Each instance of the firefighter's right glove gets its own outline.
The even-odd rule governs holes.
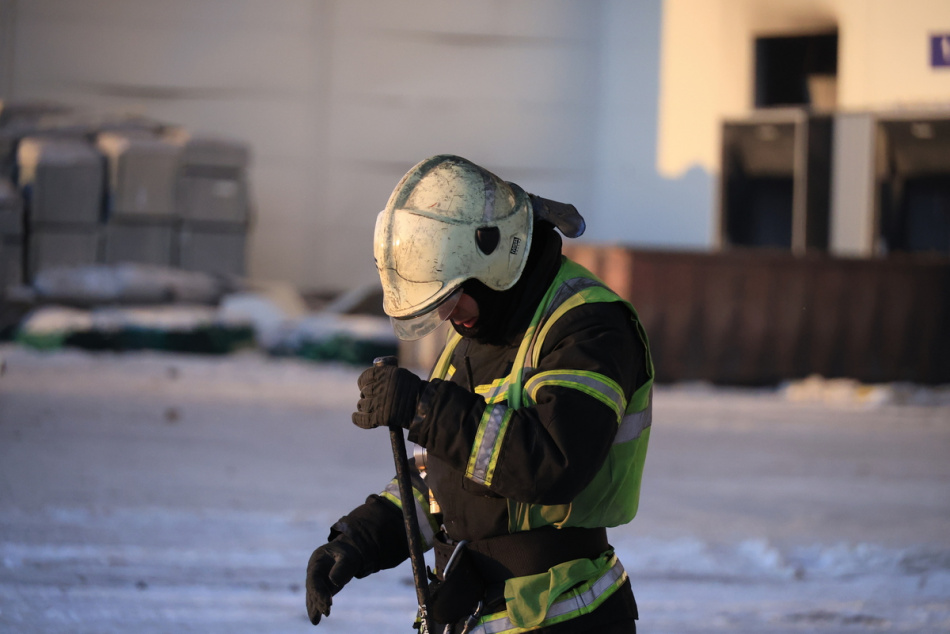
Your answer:
[[[329,616],[332,603],[332,596],[338,593],[363,567],[363,559],[358,549],[346,537],[341,535],[314,551],[308,563],[306,583],[306,604],[309,618],[314,625],[318,624],[322,616]]]
[[[415,415],[417,404],[425,382],[412,372],[403,368],[384,365],[371,367],[363,372],[358,379],[361,397],[357,405],[357,411],[352,414],[352,422],[363,429],[395,425],[408,429]]]

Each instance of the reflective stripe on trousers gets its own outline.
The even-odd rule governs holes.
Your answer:
[[[565,621],[591,612],[594,608],[605,600],[626,581],[627,575],[619,559],[615,559],[615,563],[583,592],[569,591],[552,604],[543,622],[534,628],[522,628],[517,626],[510,620],[506,611],[498,612],[482,618],[476,626],[469,630],[469,634],[517,634],[534,630]]]

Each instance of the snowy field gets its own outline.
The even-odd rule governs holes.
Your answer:
[[[305,617],[303,572],[311,550],[323,542],[330,523],[389,481],[393,468],[387,432],[359,430],[350,423],[359,369],[243,354],[222,358],[150,353],[123,354],[39,353],[8,344],[0,347],[0,632],[138,633],[407,633],[415,610],[409,565],[351,584],[336,600],[331,617],[314,630]],[[775,391],[716,389],[700,386],[661,386],[656,392],[654,426],[639,515],[630,525],[611,531],[611,538],[632,578],[641,613],[640,633],[950,632],[950,405],[946,392],[893,386],[874,390],[818,381]]]

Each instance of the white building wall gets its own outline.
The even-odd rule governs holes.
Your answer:
[[[935,34],[950,34],[950,3],[943,0],[915,0],[862,2],[851,0],[840,4],[840,15],[847,25],[841,45],[840,106],[847,110],[871,110],[950,108],[950,69],[930,67],[930,35]]]
[[[330,233],[350,239],[330,241],[321,255],[321,266],[328,267],[355,254],[362,279],[374,274],[370,248],[375,215],[384,206],[395,184],[414,163],[437,153],[461,154],[538,195],[571,201],[584,211],[591,207],[591,180],[594,173],[594,136],[598,85],[597,54],[600,4],[579,2],[413,2],[411,11],[402,3],[359,0],[336,3],[332,31],[335,37],[329,93],[328,179],[321,214]]]
[[[630,243],[683,248],[704,248],[711,243],[712,221],[708,206],[714,184],[708,172],[698,168],[663,179],[657,172],[657,123],[659,115],[660,66],[655,62],[661,39],[661,4],[610,0],[603,15],[601,62],[602,90],[601,109],[597,118],[599,123],[594,215],[588,229],[589,239],[599,242]]]
[[[845,111],[950,107],[950,69],[930,67],[929,35],[950,32],[950,3],[945,0],[664,0],[658,163],[659,173],[671,178],[697,165],[716,174],[719,168],[719,126],[724,118],[745,116],[754,106],[754,41],[756,37],[799,34],[839,28],[838,109]]]
[[[708,175],[698,172],[667,182],[655,170],[660,0],[450,0],[0,0],[0,16],[7,16],[0,35],[11,34],[13,46],[0,46],[0,97],[17,100],[47,99],[112,111],[128,109],[202,133],[223,134],[248,141],[254,151],[250,173],[257,218],[250,239],[249,270],[254,277],[288,280],[304,288],[339,289],[376,280],[370,252],[373,223],[397,181],[416,162],[438,152],[458,153],[541,195],[574,203],[588,217],[588,240],[690,246],[705,244],[710,211],[702,204],[710,187]]]

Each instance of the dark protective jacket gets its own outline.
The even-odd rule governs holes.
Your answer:
[[[543,226],[537,230],[527,268],[515,288],[503,293],[490,294],[476,288],[471,294],[479,300],[482,328],[459,341],[443,364],[442,379],[431,379],[422,394],[416,416],[409,429],[409,439],[426,449],[426,478],[415,480],[420,491],[431,491],[442,512],[423,521],[424,538],[431,543],[436,532],[443,531],[441,539],[479,541],[535,528],[513,517],[513,505],[544,510],[571,503],[593,481],[605,463],[618,432],[618,410],[607,400],[554,380],[541,383],[533,393],[533,402],[506,413],[504,437],[492,458],[490,477],[473,473],[473,459],[479,443],[485,443],[486,396],[510,374],[535,311],[561,267],[560,240],[554,232]],[[637,390],[653,380],[647,345],[627,306],[616,301],[579,304],[560,315],[544,335],[534,373],[568,370],[604,377],[628,402]],[[361,575],[396,565],[408,556],[398,497],[393,497],[395,485],[381,496],[373,496],[334,526],[332,533],[345,532],[356,538],[367,555],[367,568]]]

